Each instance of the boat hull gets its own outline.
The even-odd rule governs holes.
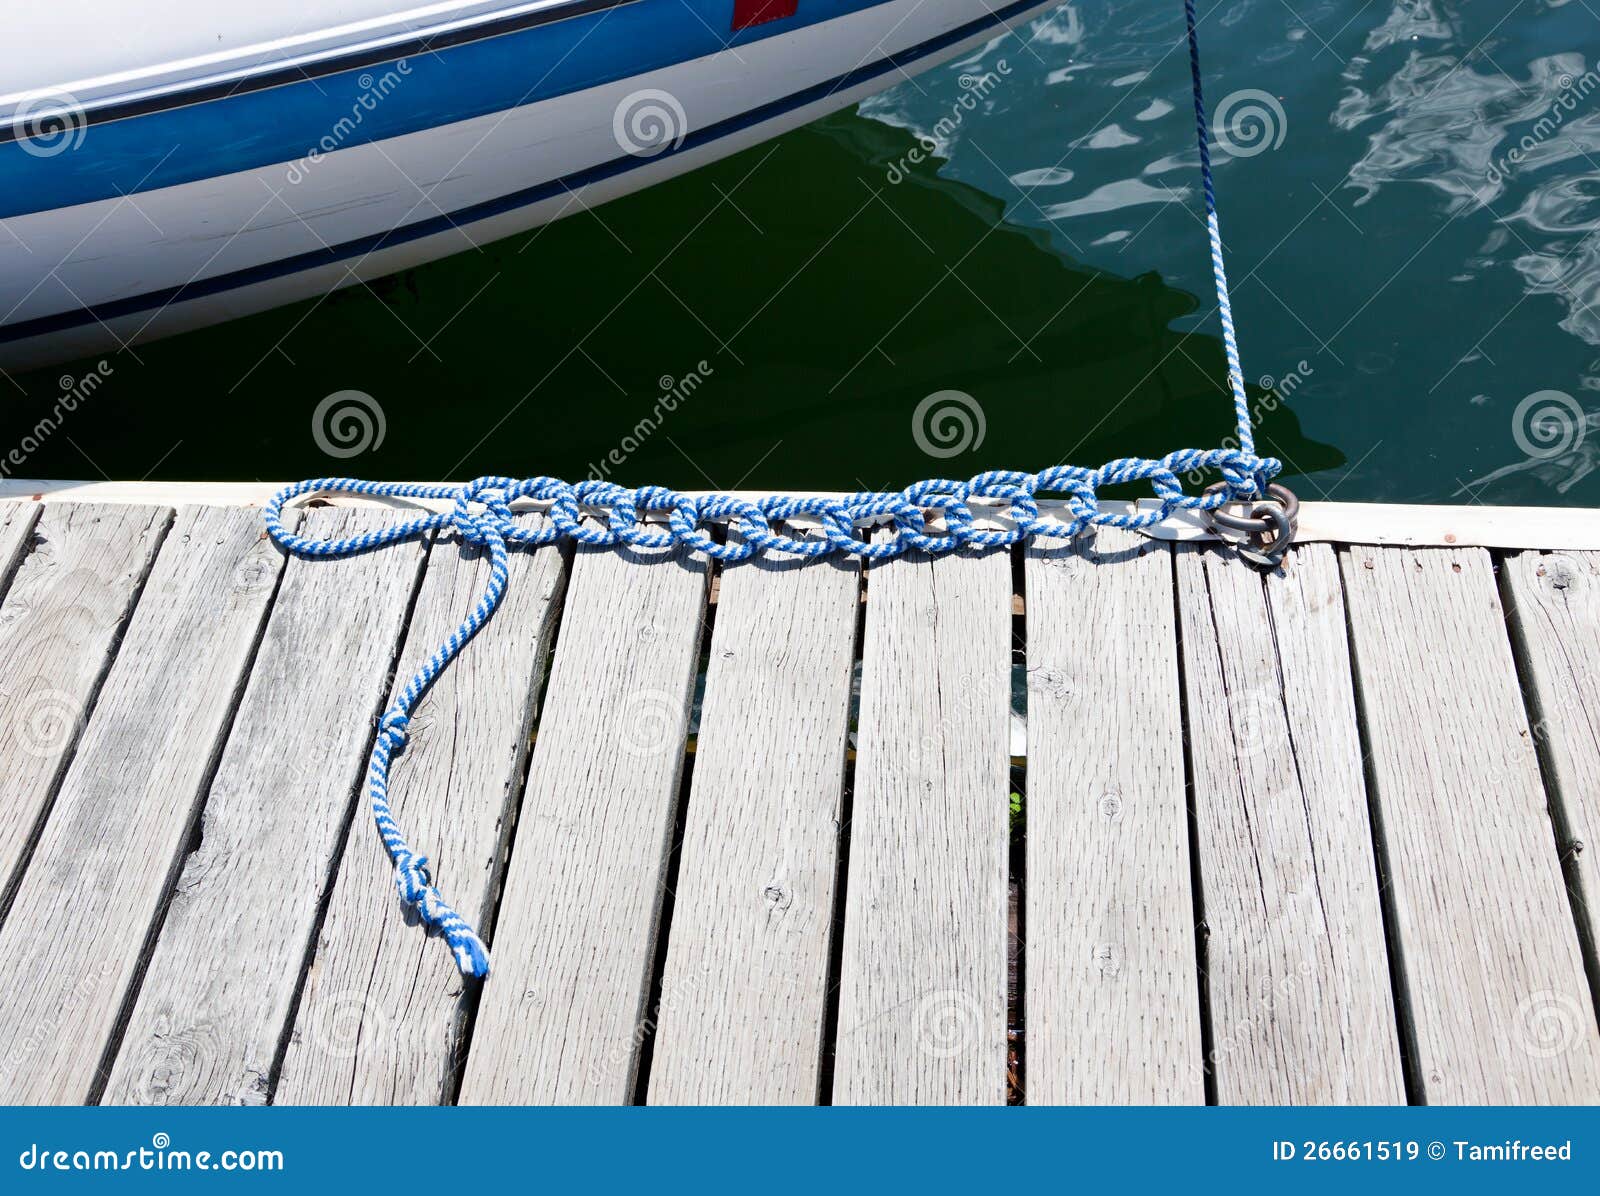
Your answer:
[[[791,28],[770,21],[761,35],[711,53],[489,112],[382,137],[399,122],[425,120],[445,94],[453,105],[469,100],[460,89],[439,90],[440,72],[457,49],[424,59],[403,57],[317,80],[323,134],[300,135],[304,153],[219,174],[205,174],[204,162],[177,162],[186,134],[206,133],[213,107],[248,100],[255,111],[292,110],[285,87],[65,129],[62,143],[40,147],[17,141],[0,146],[0,183],[10,166],[32,173],[27,195],[72,199],[107,183],[94,153],[122,152],[109,194],[39,210],[0,212],[0,362],[11,370],[94,354],[320,295],[522,232],[696,168],[839,109],[1015,27],[1051,3],[991,8],[982,0],[884,0]],[[282,155],[281,145],[246,125],[228,144],[228,154]],[[568,41],[581,21],[603,38],[609,9],[561,23]],[[169,185],[126,185],[139,168],[157,183],[178,173]],[[138,138],[140,121],[172,125]],[[528,92],[538,93],[540,72],[528,68]]]

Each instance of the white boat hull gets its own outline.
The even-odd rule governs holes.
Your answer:
[[[320,295],[512,235],[690,170],[837,110],[1002,32],[1051,4],[1024,5],[996,20],[982,0],[890,0],[659,69],[466,119],[360,144],[340,125],[294,160],[8,217],[0,227],[0,363],[12,369],[94,354]],[[362,72],[371,109],[407,104],[411,66],[404,59]],[[89,151],[99,127],[91,124],[55,162]]]

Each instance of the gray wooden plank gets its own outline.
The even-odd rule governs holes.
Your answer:
[[[578,550],[492,944],[493,970],[485,985],[463,1077],[461,1103],[626,1103],[632,1099],[650,981],[700,641],[708,574],[702,559],[682,551]]]
[[[393,881],[393,866],[363,802],[357,811],[273,1099],[275,1104],[438,1104],[453,1093],[469,991],[447,949],[401,914]],[[498,613],[426,693],[411,721],[407,743],[390,770],[389,803],[413,845],[428,856],[454,909],[486,932],[527,764],[535,706],[560,610],[567,556],[557,548],[510,552],[508,590]],[[434,545],[414,609],[395,685],[396,691],[454,629],[481,592],[488,570],[485,552],[451,537]]]
[[[1361,701],[1367,723],[1373,781],[1388,864],[1395,934],[1403,967],[1404,1011],[1415,1038],[1417,1094],[1430,1103],[1582,1103],[1600,1100],[1600,1038],[1556,851],[1543,787],[1489,555],[1480,549],[1417,550],[1351,547],[1341,558]],[[1562,1012],[1575,1014],[1564,1050],[1548,1050],[1543,1021]]]
[[[61,504],[16,511],[0,536],[0,565],[28,539],[15,534],[39,516],[31,550],[22,558],[0,607],[0,756],[6,763],[0,771],[0,899],[14,890],[40,818],[47,809],[114,652],[119,633],[153,561],[172,514],[166,507]]]
[[[1338,566],[1331,548],[1309,544],[1293,551],[1279,570],[1264,578],[1227,548],[1184,546],[1176,554],[1203,918],[1207,929],[1207,973],[1217,1099],[1224,1104],[1363,1104],[1404,1102],[1405,1091],[1362,760]]]
[[[1536,720],[1532,729],[1545,759],[1562,855],[1572,869],[1571,893],[1587,952],[1593,960],[1600,917],[1600,552],[1542,554],[1527,552],[1507,556],[1502,567],[1516,639]],[[1530,1024],[1543,1025],[1547,1047],[1562,1048],[1579,1011],[1556,1003],[1552,1016]]]
[[[0,987],[0,1102],[74,1104],[91,1096],[119,1014],[138,973],[148,936],[169,892],[196,810],[225,734],[282,566],[282,554],[261,530],[259,511],[243,509],[182,508],[162,545],[0,934],[0,973],[14,979]]]
[[[419,539],[344,558],[294,558],[289,561],[215,775],[203,804],[199,844],[187,855],[101,1101],[108,1104],[261,1104],[267,1099],[271,1072],[354,799],[426,546]],[[409,515],[329,508],[306,513],[303,531],[314,538],[341,538],[375,530]]]
[[[1172,562],[1169,548],[1136,533],[1103,528],[1092,543],[1034,543],[1025,554],[1028,692],[1026,923],[1026,1098],[1029,1104],[1129,1104],[1204,1103],[1205,1096],[1194,913],[1191,888]]]
[[[757,559],[723,570],[684,835],[648,1098],[658,1104],[816,1104],[819,1089],[860,575],[856,562]]]
[[[43,505],[36,503],[0,504],[0,599],[4,598],[15,570],[27,553],[33,529],[43,510]]]
[[[868,567],[867,604],[833,1097],[835,1104],[1000,1104],[1006,1100],[1007,917],[1011,586],[1010,555],[1004,550],[941,557],[908,556]]]

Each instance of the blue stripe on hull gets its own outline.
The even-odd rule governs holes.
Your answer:
[[[407,72],[386,98],[371,99],[372,84],[391,68],[381,64],[85,127],[81,146],[53,157],[36,156],[25,142],[0,145],[0,218],[9,218],[301,159],[338,128],[337,148],[347,148],[497,112],[630,77],[870,8],[885,0],[803,0],[796,16],[730,34],[733,0],[640,0],[631,4],[405,58]]]
[[[404,226],[280,260],[82,309],[41,317],[0,328],[0,345],[166,307],[171,304],[209,297],[289,275],[325,267],[491,218],[686,152],[911,65],[922,58],[981,35],[1027,13],[1050,6],[1040,0],[1020,0],[931,40],[744,113],[691,132],[681,142],[649,158],[625,156],[488,201]]]

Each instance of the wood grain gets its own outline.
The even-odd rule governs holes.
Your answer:
[[[39,504],[14,504],[0,506],[0,599],[4,598],[16,569],[28,552],[32,532],[43,509]]]
[[[1415,1040],[1418,1095],[1429,1103],[1589,1103],[1600,1099],[1600,1036],[1560,869],[1545,795],[1489,557],[1484,550],[1350,548],[1341,560],[1377,801],[1386,842],[1396,933],[1404,971],[1405,1009]]]
[[[18,883],[29,847],[50,804],[115,651],[120,632],[153,561],[172,515],[168,509],[150,507],[80,505],[47,508],[32,533],[32,545],[5,589],[5,568],[0,568],[0,700],[0,862],[0,907]],[[15,532],[31,524],[35,509],[17,511],[9,535],[0,532],[0,566],[28,540]]]
[[[705,562],[683,550],[638,551],[578,550],[494,936],[493,971],[484,988],[460,1094],[461,1103],[627,1104],[633,1097],[640,1045],[650,1029],[646,1010],[708,586]]]
[[[438,1104],[453,1096],[470,994],[448,950],[402,913],[394,885],[392,864],[363,802],[356,814],[273,1099],[276,1104]],[[411,720],[408,742],[393,764],[388,798],[396,818],[418,850],[425,853],[456,911],[486,932],[531,748],[530,732],[566,581],[566,553],[550,548],[509,553],[509,587],[498,613],[427,692]],[[416,602],[397,674],[396,690],[454,629],[485,584],[488,556],[452,536],[434,545]]]
[[[1561,857],[1570,871],[1569,892],[1590,959],[1591,998],[1595,979],[1596,934],[1600,932],[1600,553],[1523,553],[1507,556],[1502,565],[1502,582],[1509,599],[1513,628],[1534,721],[1531,730],[1543,756]],[[1539,1022],[1547,1048],[1561,1045],[1572,1010],[1570,1006]]]
[[[1364,1104],[1404,1102],[1405,1092],[1365,784],[1338,566],[1331,548],[1313,545],[1297,547],[1277,573],[1264,577],[1225,548],[1178,548],[1179,594],[1213,1042],[1211,1065],[1220,1104]]]
[[[818,1100],[859,588],[859,566],[852,562],[759,559],[724,569],[692,779],[649,1094],[651,1104],[799,1104]]]
[[[1001,550],[934,559],[910,555],[869,567],[857,757],[833,1093],[835,1104],[1000,1104],[1006,1099],[1007,923],[1011,577],[1009,553]]]
[[[109,1104],[262,1104],[267,1098],[272,1069],[359,784],[426,545],[417,538],[372,552],[339,558],[294,558],[289,561],[222,757],[203,807],[198,845],[187,855],[102,1100]],[[356,536],[399,521],[393,513],[328,509],[306,514],[304,533],[317,539]]]
[[[184,508],[164,541],[0,934],[0,973],[12,979],[0,989],[0,1100],[18,1103],[78,1103],[94,1094],[104,1053],[169,893],[204,790],[226,733],[282,566],[282,555],[263,534],[256,511],[220,508]]]
[[[1030,1104],[1197,1104],[1205,1101],[1195,925],[1191,886],[1171,550],[1134,533],[1103,527],[1092,543],[1034,543],[1026,551],[1028,695],[1026,919],[1026,1098]]]

